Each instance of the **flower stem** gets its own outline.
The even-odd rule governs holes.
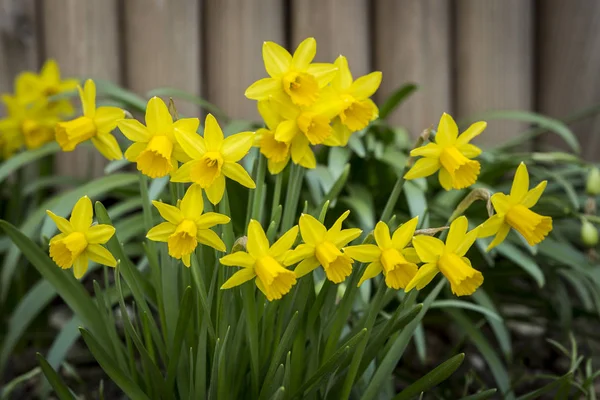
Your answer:
[[[270,220],[273,221],[279,205],[280,205],[282,188],[283,179],[283,175],[284,174],[280,173],[276,175],[275,186],[274,190],[272,206],[271,211]]]
[[[284,205],[281,229],[281,233],[288,230],[292,227],[297,208],[300,191],[302,184],[304,169],[300,166],[292,163],[290,174],[286,195],[285,205]]]
[[[259,158],[257,170],[257,173],[255,177],[256,188],[254,190],[254,195],[253,197],[251,218],[260,221],[261,213],[261,208],[263,203],[262,198],[264,194],[265,184],[266,162],[266,158],[261,154],[259,154]]]

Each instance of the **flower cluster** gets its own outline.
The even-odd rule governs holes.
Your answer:
[[[41,69],[40,73],[26,72],[19,74],[15,80],[14,93],[2,95],[1,101],[6,108],[7,116],[0,120],[0,159],[5,159],[10,157],[21,148],[34,149],[54,140],[54,130],[57,123],[63,119],[73,114],[73,108],[68,99],[58,99],[52,98],[56,95],[74,90],[79,82],[74,79],[68,79],[62,80],[57,63],[53,60],[48,60]]]
[[[299,45],[293,55],[276,43],[266,41],[263,45],[263,58],[268,78],[261,79],[251,85],[246,91],[246,97],[258,101],[258,109],[267,127],[257,132],[256,143],[262,153],[268,160],[268,169],[273,174],[277,174],[283,170],[291,158],[293,162],[306,168],[316,168],[316,159],[310,145],[345,146],[352,133],[365,128],[370,122],[378,117],[378,108],[370,98],[380,86],[382,76],[380,72],[374,72],[354,80],[345,57],[340,55],[334,64],[322,63],[312,63],[316,53],[316,42],[314,38],[308,38]]]

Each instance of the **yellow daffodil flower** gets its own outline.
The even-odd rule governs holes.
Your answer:
[[[333,123],[334,134],[342,147],[346,145],[352,133],[365,128],[369,123],[378,117],[379,110],[373,101],[369,99],[376,91],[380,85],[382,77],[382,72],[376,71],[354,80],[350,71],[346,57],[340,55],[333,64],[339,69],[331,83],[332,88],[340,97],[343,103],[343,109]]]
[[[405,288],[407,292],[415,288],[421,291],[440,271],[450,283],[452,292],[457,296],[470,295],[483,283],[483,275],[472,267],[469,259],[464,256],[477,238],[478,227],[467,233],[468,222],[466,217],[462,216],[452,222],[445,245],[440,239],[429,236],[420,235],[413,238],[412,242],[418,256],[425,264],[418,269],[417,273]]]
[[[259,146],[262,154],[267,158],[269,172],[274,175],[280,173],[288,163],[293,153],[294,162],[306,168],[311,169],[316,167],[316,160],[314,154],[307,141],[295,139],[290,142],[279,141],[275,138],[275,134],[280,124],[283,120],[275,110],[273,106],[273,102],[269,100],[258,101],[258,109],[268,129],[259,129],[256,134],[255,145]]]
[[[273,42],[264,42],[262,51],[265,68],[270,77],[259,80],[251,85],[245,92],[246,98],[257,100],[265,100],[272,96],[284,96],[289,98],[294,104],[302,106],[310,106],[318,99],[320,89],[324,88],[335,76],[337,68],[334,64],[311,63],[316,53],[316,42],[314,38],[306,38],[297,48],[293,56],[284,48]]]
[[[118,143],[115,138],[110,132],[117,127],[117,122],[125,117],[125,113],[122,109],[115,107],[100,107],[96,108],[96,90],[95,83],[89,79],[85,82],[84,88],[78,87],[84,115],[68,122],[61,122],[56,125],[56,140],[64,151],[71,151],[75,149],[77,145],[89,139],[101,154],[109,160],[121,159],[123,155]]]
[[[451,116],[444,113],[440,120],[435,138],[435,141],[411,151],[410,156],[422,156],[403,177],[408,180],[429,176],[433,174],[439,170],[438,178],[441,185],[445,190],[466,188],[475,183],[480,171],[480,166],[479,162],[471,159],[478,156],[481,152],[479,148],[469,143],[472,139],[480,134],[486,128],[487,123],[482,121],[474,123],[462,134],[458,135],[458,127]]]
[[[496,193],[490,198],[496,213],[479,227],[479,237],[485,237],[496,235],[488,247],[488,251],[504,241],[509,232],[511,227],[518,231],[526,240],[532,246],[542,242],[552,229],[552,218],[538,214],[529,209],[537,203],[545,188],[548,181],[542,181],[534,188],[529,191],[529,175],[525,164],[521,163],[517,169],[509,196],[503,193]]]
[[[190,267],[190,259],[191,255],[199,243],[206,245],[222,252],[226,251],[226,246],[218,235],[210,229],[216,225],[229,223],[231,217],[213,212],[203,213],[203,201],[201,188],[197,185],[190,185],[183,198],[177,207],[157,201],[153,201],[153,205],[157,208],[160,214],[166,221],[154,227],[148,232],[146,237],[152,241],[167,242],[170,257],[181,259],[186,267]]]
[[[300,262],[294,271],[298,278],[308,274],[320,265],[324,268],[327,278],[334,283],[343,282],[352,271],[353,259],[346,254],[342,253],[341,249],[360,235],[362,231],[358,228],[342,229],[342,224],[351,211],[345,211],[338,219],[329,230],[315,218],[308,214],[302,214],[299,221],[301,235],[304,242],[289,254],[284,261],[285,265],[290,265]]]
[[[358,284],[359,287],[366,280],[374,277],[383,272],[387,286],[394,289],[404,289],[417,273],[417,266],[415,262],[415,258],[414,249],[407,247],[413,237],[418,221],[418,217],[415,217],[404,224],[395,231],[391,237],[388,225],[381,221],[377,223],[373,233],[377,245],[369,244],[357,245],[344,248],[344,253],[357,261],[365,263],[369,263]]]
[[[146,126],[134,119],[124,119],[119,121],[117,126],[129,140],[135,142],[125,151],[125,159],[137,163],[137,169],[146,175],[152,178],[162,177],[178,169],[178,161],[185,162],[190,160],[175,138],[174,131],[178,130],[182,135],[195,135],[200,121],[196,118],[183,118],[174,122],[164,101],[157,97],[153,97],[148,102],[145,116]]]
[[[2,125],[4,125],[2,120],[0,120],[0,160],[7,159],[11,157],[11,156],[23,146],[23,137],[20,131],[16,129],[4,130]]]
[[[254,219],[249,222],[246,248],[247,252],[239,251],[225,256],[220,259],[221,264],[227,266],[238,266],[243,268],[231,276],[221,287],[221,289],[228,289],[242,284],[256,277],[255,282],[257,286],[265,295],[269,301],[277,300],[290,291],[292,286],[296,283],[296,275],[282,265],[283,260],[293,245],[298,234],[298,226],[293,227],[271,246],[260,223]]]
[[[237,162],[245,156],[253,145],[255,132],[241,132],[225,138],[221,129],[213,115],[208,114],[205,121],[204,136],[185,134],[178,130],[174,131],[176,140],[191,159],[180,167],[171,177],[172,182],[194,182],[206,191],[208,199],[215,205],[221,201],[225,190],[225,177],[232,179],[244,186],[250,188],[255,188],[255,183],[245,169]]]
[[[89,260],[110,267],[116,267],[117,262],[111,253],[101,245],[107,242],[114,235],[115,227],[105,224],[92,225],[93,213],[91,200],[86,196],[78,200],[73,209],[69,220],[59,216],[48,210],[46,212],[55,223],[60,232],[50,240],[49,253],[54,262],[63,269],[73,268],[74,275],[78,279],[84,275],[88,268]]]

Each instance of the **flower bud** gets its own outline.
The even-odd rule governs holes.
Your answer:
[[[590,195],[595,196],[600,194],[600,171],[597,167],[593,167],[589,172],[587,177],[586,186],[586,192]]]
[[[598,231],[594,225],[587,220],[583,220],[581,228],[581,239],[585,246],[589,247],[593,247],[597,245],[599,240],[599,235]]]

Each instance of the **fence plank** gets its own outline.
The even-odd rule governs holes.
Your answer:
[[[67,0],[47,0],[43,3],[45,54],[49,57],[56,59],[65,75],[76,76],[83,78],[99,78],[109,80],[117,84],[121,83],[118,18],[118,9],[116,0],[91,1]],[[58,170],[65,175],[85,176],[88,164],[95,175],[101,174],[103,166],[106,162],[100,154],[94,149],[81,148],[71,153],[62,153],[58,160]]]
[[[562,117],[600,102],[600,88],[598,79],[600,68],[600,2],[592,0],[575,0],[567,2],[552,0],[546,0],[538,3],[539,48],[537,76],[538,94],[538,107],[541,112],[556,117]],[[590,160],[600,161],[600,117],[597,113],[594,117],[578,122],[572,126],[582,144],[584,157]],[[563,143],[554,136],[546,136],[540,145],[546,148],[559,146]]]
[[[533,105],[533,40],[532,17],[533,6],[531,0],[458,0],[456,4],[456,88],[457,116],[464,117],[488,110],[506,109],[531,110]],[[489,121],[489,126],[484,135],[478,138],[480,143],[491,144],[501,143],[507,139],[518,135],[527,127],[523,124],[512,121]]]
[[[371,67],[370,52],[369,0],[292,0],[292,7],[292,50],[306,37],[315,37],[317,44],[317,53],[316,60],[320,62],[332,62],[341,54],[346,56],[354,76],[360,76],[370,72]]]
[[[125,62],[128,87],[141,95],[152,89],[163,87],[172,87],[184,90],[195,95],[200,95],[200,21],[199,0],[179,0],[167,1],[127,0],[125,4],[124,22],[125,32]],[[197,116],[199,107],[180,101],[176,103],[178,111],[187,116]]]
[[[204,21],[206,29],[204,63],[206,70],[204,82],[208,99],[234,118],[243,118],[258,119],[255,102],[244,98],[245,89],[256,80],[267,76],[263,66],[262,55],[262,42],[269,40],[284,45],[284,12],[282,0],[205,0]]]
[[[35,2],[32,0],[0,0],[0,93],[7,93],[13,91],[13,81],[16,75],[21,72],[27,70],[37,70],[40,64],[37,37],[37,31],[38,27],[35,14]]]
[[[374,2],[375,8],[375,69],[383,71],[382,87],[379,93],[379,102],[405,83],[412,82],[419,84],[420,90],[398,108],[391,117],[392,122],[406,127],[413,136],[418,134],[425,128],[437,123],[442,112],[452,112],[450,76],[450,39],[449,2],[440,2],[436,0],[378,0]]]

